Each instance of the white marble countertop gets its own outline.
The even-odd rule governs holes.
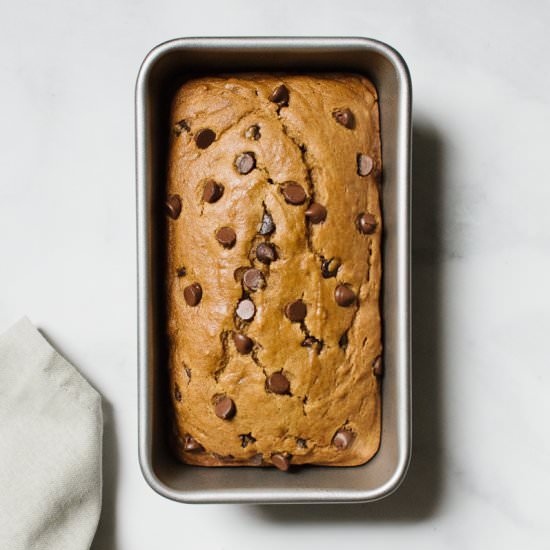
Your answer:
[[[549,177],[550,139],[549,2],[438,2],[292,1],[265,2],[212,0],[207,4],[165,0],[159,2],[36,0],[27,2],[3,2],[0,29],[2,84],[0,91],[0,259],[0,331],[26,313],[101,392],[106,404],[104,511],[94,549],[149,550],[153,548],[272,549],[338,548],[479,549],[550,548],[550,527],[545,510],[550,482],[550,366],[543,342],[550,335],[550,182]],[[408,478],[397,494],[382,502],[366,505],[261,507],[180,505],[159,497],[143,481],[137,459],[136,370],[136,306],[133,88],[140,61],[152,46],[171,37],[198,35],[294,35],[362,35],[382,39],[399,49],[411,68],[414,92],[414,430],[414,457]]]

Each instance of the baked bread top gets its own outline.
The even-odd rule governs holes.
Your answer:
[[[380,252],[382,225],[379,198],[381,159],[377,95],[374,87],[365,77],[344,74],[279,76],[261,73],[190,80],[177,91],[171,111],[172,135],[169,158],[167,200],[168,227],[167,280],[171,394],[174,411],[174,450],[187,463],[206,465],[274,465],[286,470],[289,464],[357,465],[366,462],[378,450],[380,435],[381,322],[379,304],[382,262]]]

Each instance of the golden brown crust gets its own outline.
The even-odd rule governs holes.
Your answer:
[[[382,229],[378,184],[381,167],[378,106],[375,87],[365,78],[353,75],[282,76],[251,74],[222,78],[209,77],[189,81],[179,89],[172,106],[171,121],[173,128],[168,175],[168,196],[177,195],[182,200],[178,219],[168,218],[168,327],[170,347],[170,379],[174,416],[174,447],[179,458],[187,463],[207,466],[269,465],[273,454],[291,455],[291,463],[348,466],[363,464],[375,454],[379,446],[381,417],[380,384],[371,367],[382,351],[379,303],[382,266],[380,248]],[[247,292],[257,308],[253,320],[244,323],[234,315],[243,294],[238,268],[255,267],[263,273],[266,287]],[[289,204],[282,193],[288,181],[297,182],[308,194],[304,204]],[[289,392],[281,394],[266,390],[266,378],[281,371],[291,384]],[[289,321],[284,306],[301,298],[308,308],[304,323]],[[254,251],[261,241],[274,244],[278,258],[268,266],[257,259]],[[232,398],[236,411],[231,419],[216,417],[215,402],[220,395]],[[359,300],[346,308],[336,303],[335,291],[339,284],[349,285]],[[305,213],[312,199],[326,208],[326,219],[321,223],[307,222]],[[210,179],[223,185],[223,195],[212,202],[203,201],[204,186]],[[239,331],[254,341],[252,353],[238,353],[231,332]],[[372,235],[359,232],[356,221],[361,213],[371,213],[377,222]],[[247,152],[254,153],[255,167],[247,174],[238,173],[235,159]],[[224,247],[215,236],[221,227],[231,227],[237,236],[234,246]],[[341,264],[335,277],[322,277],[321,261],[339,257]],[[198,282],[203,293],[197,306],[189,306],[183,289]],[[264,211],[269,212],[277,228],[270,236],[259,235],[258,230]],[[358,175],[357,154],[370,155],[375,165],[368,176]],[[341,450],[332,440],[341,428],[354,434],[348,447]],[[283,83],[288,91],[288,105],[270,101],[270,95]],[[337,122],[334,112],[345,109],[352,111],[354,126],[345,117]],[[184,451],[189,435],[205,449]],[[210,144],[207,134],[197,137],[204,128],[214,130],[215,140]],[[302,343],[309,334],[316,339],[309,348]],[[207,196],[218,193],[210,186]]]

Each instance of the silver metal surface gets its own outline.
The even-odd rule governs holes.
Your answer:
[[[411,84],[407,67],[400,55],[385,43],[363,38],[184,38],[161,44],[150,52],[142,64],[136,86],[137,207],[138,263],[139,456],[142,472],[153,489],[168,498],[188,503],[214,503],[227,502],[250,503],[359,502],[379,499],[393,492],[405,477],[410,458],[411,438],[410,312],[410,171],[411,149]],[[383,300],[385,376],[383,386],[381,448],[373,459],[361,467],[308,467],[289,475],[273,469],[192,467],[179,463],[172,457],[167,444],[167,396],[162,279],[163,254],[161,205],[164,192],[170,99],[179,84],[192,75],[253,71],[304,72],[305,73],[333,71],[363,73],[377,85],[380,105],[383,163],[382,205],[385,228],[383,244]]]

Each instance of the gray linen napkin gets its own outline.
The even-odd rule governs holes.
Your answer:
[[[100,396],[65,359],[54,350],[27,318],[23,318],[0,337],[0,549],[18,550],[39,549],[74,550],[89,549],[95,533],[101,506],[101,467],[103,422]]]

